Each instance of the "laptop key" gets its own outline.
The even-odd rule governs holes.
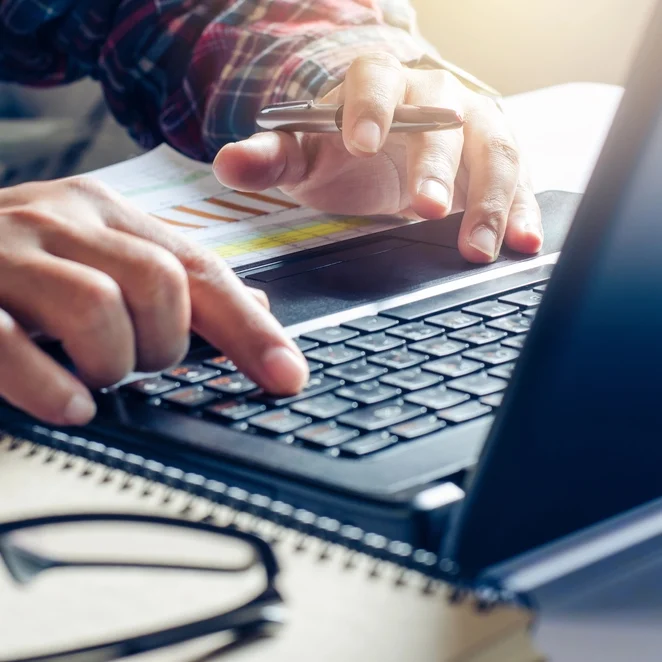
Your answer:
[[[506,332],[499,330],[487,327],[481,324],[476,326],[466,328],[449,334],[449,338],[470,343],[474,345],[481,345],[496,342],[507,336]]]
[[[428,387],[432,386],[440,382],[441,378],[423,370],[419,367],[416,367],[400,371],[386,375],[379,379],[383,383],[393,385],[409,391],[419,390]]]
[[[428,362],[423,365],[423,369],[442,375],[446,377],[455,378],[470,374],[484,368],[484,364],[465,358],[460,354],[456,354],[451,356]]]
[[[436,415],[431,414],[426,416],[407,421],[391,427],[389,431],[401,438],[409,440],[434,432],[446,426],[445,423],[439,419]]]
[[[163,396],[162,400],[176,406],[187,409],[194,409],[208,404],[218,399],[217,396],[212,392],[205,389],[201,386],[193,386],[191,387],[168,393]]]
[[[279,407],[308,398],[323,394],[336,388],[342,385],[342,381],[337,379],[333,379],[321,374],[310,375],[308,382],[300,392],[292,396],[277,396],[261,391],[251,394],[249,398],[272,406]]]
[[[477,303],[463,308],[463,311],[472,314],[478,315],[492,319],[512,314],[518,312],[518,307],[495,300],[490,300]]]
[[[500,301],[508,303],[512,303],[524,307],[529,307],[538,306],[542,300],[542,293],[531,290],[524,290],[509,294],[499,298]]]
[[[508,347],[504,347],[499,344],[485,345],[463,352],[463,356],[480,361],[493,366],[512,361],[518,358],[519,352],[515,349]]]
[[[252,402],[243,403],[235,400],[219,401],[207,407],[205,411],[209,414],[231,421],[240,421],[249,417],[260,413],[266,410],[266,406],[264,404]]]
[[[156,377],[146,378],[123,385],[123,389],[127,389],[145,396],[156,396],[176,389],[181,386],[179,382],[167,379],[158,376]]]
[[[454,340],[450,340],[443,336],[438,337],[412,344],[411,349],[437,357],[443,357],[458,353],[468,348],[468,344]]]
[[[209,388],[224,394],[241,395],[253,391],[257,389],[257,384],[241,373],[235,372],[217,377],[205,383],[205,386]]]
[[[324,364],[318,362],[312,361],[308,359],[307,361],[309,373],[311,374],[317,372],[318,372],[324,369]]]
[[[515,366],[515,362],[511,362],[494,367],[488,370],[488,374],[497,377],[508,380],[512,377],[512,373]]]
[[[534,290],[534,291],[542,293],[546,291],[547,285],[545,284],[541,285],[540,285],[533,288]]]
[[[538,310],[538,306],[533,308],[529,308],[523,311],[522,314],[523,315],[530,318],[536,317],[535,316]]]
[[[364,360],[354,362],[341,365],[333,368],[329,368],[324,372],[328,375],[353,383],[357,383],[374,379],[386,373],[388,369],[368,363]]]
[[[332,448],[348,441],[354,438],[360,434],[358,430],[339,425],[331,420],[327,422],[317,423],[300,429],[296,432],[295,437],[310,445],[324,449]]]
[[[340,398],[332,394],[329,393],[295,403],[291,407],[292,410],[315,418],[324,419],[334,418],[351,410],[356,408],[357,404],[348,400]]]
[[[521,334],[504,340],[503,339],[502,344],[508,347],[513,348],[520,351],[523,347],[526,339],[526,334]]]
[[[347,322],[343,323],[342,326],[362,332],[371,333],[382,331],[396,325],[398,321],[381,316],[375,315],[373,316],[368,316]]]
[[[304,339],[326,344],[334,344],[343,342],[359,335],[358,331],[341,327],[329,327],[305,333],[300,336]]]
[[[501,406],[504,396],[503,392],[499,392],[487,396],[481,397],[480,400],[481,403],[491,407],[497,407]]]
[[[213,378],[219,374],[219,370],[206,367],[202,365],[190,364],[185,364],[170,369],[163,372],[163,376],[181,382],[192,384],[198,383]]]
[[[359,409],[343,415],[338,418],[339,422],[350,426],[369,431],[382,429],[421,415],[425,413],[425,408],[407,403],[400,399],[396,399]]]
[[[305,352],[315,348],[319,346],[318,342],[310,340],[303,338],[295,338],[294,342],[298,348],[301,352]]]
[[[407,347],[403,347],[371,356],[368,361],[385,367],[394,370],[406,369],[424,362],[428,357],[419,353],[410,351]]]
[[[493,328],[498,329],[517,334],[526,333],[530,329],[531,319],[527,317],[518,314],[501,318],[487,323],[487,326]]]
[[[425,322],[446,328],[446,329],[457,330],[471,326],[477,323],[481,322],[481,318],[474,315],[468,314],[461,311],[451,311],[427,318],[426,318]]]
[[[340,450],[343,455],[354,457],[360,457],[385,449],[398,443],[398,438],[387,432],[379,432],[363,436],[346,443],[340,446]]]
[[[338,389],[335,392],[338,396],[367,405],[374,404],[388,400],[401,394],[401,390],[390,386],[381,385],[378,381],[371,381],[358,384],[346,386]]]
[[[287,409],[278,409],[261,413],[248,419],[249,424],[272,433],[281,434],[292,432],[306,425],[308,425],[313,421],[309,417],[294,413]]]
[[[228,357],[223,355],[217,356],[203,361],[203,364],[214,369],[219,370],[223,372],[233,372],[237,371],[237,368],[233,361],[231,361]]]
[[[422,322],[411,322],[413,323],[403,324],[388,330],[386,333],[400,337],[412,342],[421,341],[441,334],[444,332],[441,328],[429,325]]]
[[[477,400],[472,400],[463,404],[437,412],[437,415],[444,420],[454,423],[462,423],[488,414],[492,411],[491,407],[483,404]]]
[[[415,392],[405,396],[405,400],[409,402],[421,405],[429,409],[438,410],[453,406],[461,403],[469,399],[468,394],[452,390],[442,384],[420,391]]]
[[[349,348],[342,344],[335,344],[317,348],[305,353],[306,358],[318,361],[328,365],[338,365],[358,359],[364,356],[364,352],[354,348]]]
[[[378,333],[362,336],[349,341],[345,344],[349,346],[361,349],[373,353],[386,351],[404,345],[406,340],[391,336],[383,332]]]
[[[448,386],[459,391],[463,391],[472,395],[483,396],[488,395],[503,390],[507,387],[508,382],[502,379],[492,376],[485,372],[469,375],[449,382]]]

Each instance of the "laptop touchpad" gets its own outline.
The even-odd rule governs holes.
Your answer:
[[[268,294],[273,312],[283,324],[291,324],[386,298],[408,293],[472,271],[500,266],[501,259],[492,265],[473,265],[466,262],[457,250],[441,246],[411,241],[394,249],[371,254],[369,250],[362,257],[334,263],[259,283],[259,287]]]

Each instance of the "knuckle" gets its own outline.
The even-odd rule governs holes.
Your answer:
[[[396,57],[389,53],[376,51],[376,52],[361,56],[354,60],[349,69],[353,72],[366,66],[373,67],[380,67],[395,72],[400,73],[403,69],[403,65]]]
[[[149,283],[150,294],[163,297],[169,300],[182,296],[188,285],[187,273],[181,262],[171,253],[164,249],[154,246],[144,261],[143,270],[144,282]]]
[[[0,349],[3,352],[11,350],[16,341],[16,337],[18,332],[18,327],[16,322],[8,313],[1,309],[0,310]]]
[[[86,281],[79,284],[78,292],[79,304],[77,308],[77,327],[85,329],[95,329],[99,324],[104,324],[124,307],[123,296],[120,286],[109,276],[101,272],[97,272],[93,275],[88,275]]]
[[[519,171],[521,160],[520,154],[518,148],[512,140],[504,136],[495,135],[491,137],[487,142],[487,148],[488,152],[493,158],[495,157],[504,162],[509,166]]]
[[[108,195],[110,189],[103,183],[93,178],[80,176],[76,176],[61,181],[66,185],[67,189],[73,192],[101,197]]]

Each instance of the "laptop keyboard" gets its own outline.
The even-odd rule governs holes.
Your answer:
[[[546,285],[507,291],[492,297],[440,312],[439,297],[433,297],[302,335],[295,341],[308,360],[311,376],[304,390],[295,396],[279,397],[263,392],[225,356],[212,356],[195,363],[188,363],[120,387],[123,396],[143,398],[150,406],[177,410],[233,429],[344,458],[360,458],[491,414],[498,408]]]

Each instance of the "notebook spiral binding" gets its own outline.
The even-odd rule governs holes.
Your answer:
[[[195,501],[201,499],[209,504],[208,521],[214,521],[214,509],[220,505],[231,512],[230,521],[224,525],[233,525],[238,515],[247,514],[277,526],[269,542],[276,543],[285,531],[292,530],[299,534],[294,550],[304,550],[309,536],[322,540],[320,559],[330,558],[336,545],[346,549],[345,569],[352,569],[355,555],[362,554],[374,559],[370,572],[373,577],[379,576],[381,564],[392,564],[399,569],[394,583],[399,586],[406,584],[408,572],[417,573],[425,578],[422,590],[425,594],[435,594],[442,582],[452,586],[448,599],[456,604],[471,599],[478,610],[487,611],[498,605],[523,605],[523,597],[494,585],[465,583],[459,578],[457,569],[451,560],[438,558],[433,552],[416,548],[404,542],[390,539],[303,509],[299,509],[280,501],[192,473],[81,437],[35,425],[15,431],[3,425],[0,431],[0,442],[8,442],[7,450],[12,453],[30,443],[28,456],[37,456],[44,447],[51,450],[42,457],[44,462],[54,462],[61,451],[67,457],[60,470],[71,469],[74,457],[87,460],[82,475],[91,475],[100,467],[106,467],[106,479],[116,470],[126,474],[119,489],[132,489],[131,478],[142,477],[146,482],[140,494],[146,498],[156,484],[165,487],[163,501],[168,501],[176,490],[191,496],[180,514],[185,517]]]

